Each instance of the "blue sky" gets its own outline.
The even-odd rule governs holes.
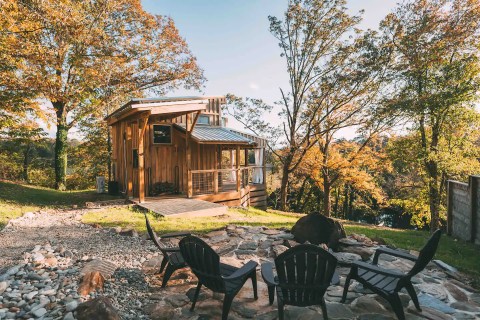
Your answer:
[[[173,18],[180,33],[186,40],[192,52],[197,58],[198,63],[204,70],[207,81],[203,92],[180,90],[170,93],[169,96],[202,94],[209,95],[223,95],[227,93],[232,93],[238,96],[260,98],[269,103],[279,101],[280,86],[288,91],[287,75],[284,60],[280,56],[280,51],[276,39],[269,33],[268,15],[281,16],[287,6],[288,0],[141,0],[146,11],[156,14],[167,15]],[[360,27],[364,29],[376,29],[380,21],[394,8],[396,1],[392,0],[349,0],[347,5],[352,14],[357,14],[360,10],[364,9],[363,20]],[[355,136],[354,130],[348,130],[341,133],[348,138]],[[239,125],[230,119],[230,125],[239,129]]]
[[[261,98],[268,102],[273,102],[279,100],[279,87],[286,88],[288,84],[284,60],[279,56],[280,52],[276,39],[269,33],[268,15],[281,16],[287,5],[287,0],[147,0],[143,0],[143,6],[148,12],[171,16],[174,20],[181,34],[186,40],[191,50],[197,58],[200,66],[204,69],[207,82],[204,91],[205,95],[223,95],[227,93],[233,93],[240,96],[247,96]],[[349,0],[348,6],[352,13],[358,13],[361,8],[365,10],[362,28],[377,28],[379,22],[395,5],[395,1],[389,0]],[[170,95],[187,93],[183,89]]]

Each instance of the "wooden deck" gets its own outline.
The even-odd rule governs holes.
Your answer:
[[[152,211],[165,217],[192,217],[219,216],[227,213],[227,206],[201,200],[184,198],[185,197],[174,197],[170,198],[146,198],[144,203],[133,202],[145,209]]]

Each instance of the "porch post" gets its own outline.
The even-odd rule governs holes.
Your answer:
[[[144,137],[148,121],[148,116],[139,119],[138,122],[138,161],[138,172],[139,194],[139,203],[145,203],[145,183],[144,160]]]
[[[188,113],[186,116],[186,132],[185,136],[186,140],[185,139],[186,145],[186,158],[187,180],[187,198],[191,198],[193,194],[192,176],[191,169],[191,148],[190,144],[191,128],[191,114]]]
[[[218,145],[215,145],[214,152],[214,173],[213,180],[214,186],[213,184],[214,190],[214,194],[217,194],[218,192]]]
[[[236,175],[237,191],[240,191],[240,185],[241,187],[240,178],[241,178],[240,173],[240,147],[238,144],[236,147]]]
[[[266,173],[267,173],[266,170],[266,150],[265,145],[262,150],[263,154],[263,161],[262,165],[263,177],[263,183],[266,187],[266,176],[267,178]]]

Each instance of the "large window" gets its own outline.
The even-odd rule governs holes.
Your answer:
[[[164,125],[156,124],[158,125],[153,125],[153,143],[156,144],[171,144],[172,142],[172,129],[171,125]]]

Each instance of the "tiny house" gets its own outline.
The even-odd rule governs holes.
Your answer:
[[[265,155],[266,141],[256,136],[235,130],[227,127],[227,119],[222,116],[222,107],[225,103],[225,97],[163,97],[161,98],[133,99],[112,113],[105,119],[110,127],[112,143],[112,176],[126,196],[141,203],[147,201],[149,197],[183,197],[199,199],[231,206],[249,206],[266,207],[266,184]]]

